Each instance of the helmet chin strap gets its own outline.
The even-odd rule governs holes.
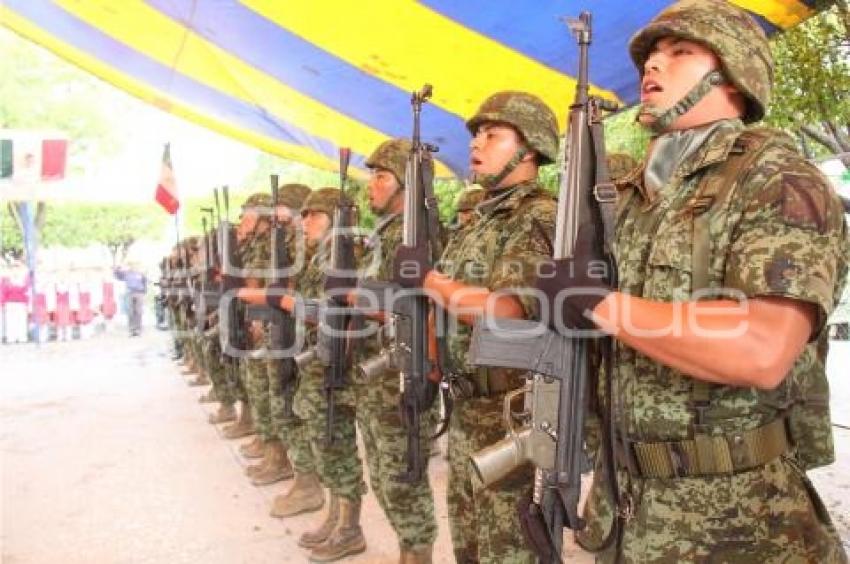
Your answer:
[[[506,164],[500,172],[496,174],[475,174],[472,181],[480,185],[487,190],[491,190],[497,187],[520,163],[525,156],[529,152],[527,148],[520,146],[513,156]]]
[[[689,111],[715,87],[724,84],[726,80],[719,70],[712,70],[707,73],[686,95],[670,108],[665,110],[660,108],[646,106],[641,104],[637,119],[643,114],[647,114],[656,118],[650,123],[645,126],[656,135],[663,133],[680,117]]]

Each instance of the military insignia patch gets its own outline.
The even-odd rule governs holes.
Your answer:
[[[825,233],[827,225],[827,218],[828,196],[823,187],[816,179],[809,176],[792,173],[783,173],[782,178],[783,190],[782,215],[786,224],[797,227],[816,230],[820,233]]]

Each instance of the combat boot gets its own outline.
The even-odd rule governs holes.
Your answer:
[[[221,404],[219,408],[215,414],[209,414],[208,420],[210,424],[220,424],[235,421],[237,416],[235,407],[231,404],[229,405]]]
[[[210,380],[206,376],[202,370],[197,376],[197,377],[189,382],[189,386],[195,387],[200,386],[205,386],[211,384]]]
[[[251,483],[256,486],[262,486],[267,485],[292,478],[294,474],[285,448],[280,440],[273,440],[266,443],[266,454],[267,464],[256,473],[252,478]]]
[[[254,433],[252,416],[250,406],[245,402],[243,402],[239,418],[237,422],[224,428],[223,433],[224,438],[229,439],[239,439],[250,435]]]
[[[347,556],[361,553],[366,550],[366,542],[360,524],[361,500],[352,501],[345,498],[339,498],[340,514],[338,523],[326,541],[312,550],[309,557],[310,562],[332,562]]]
[[[318,477],[317,473],[302,473],[296,472],[293,485],[287,493],[277,496],[274,500],[270,515],[274,517],[282,518],[308,512],[317,511],[324,506],[324,492]]]
[[[264,457],[265,451],[265,443],[259,436],[255,436],[253,440],[247,443],[240,445],[239,452],[245,459],[258,459]]]
[[[331,494],[328,510],[322,523],[316,529],[303,533],[298,541],[299,546],[309,549],[315,548],[326,541],[339,521],[339,500],[338,496]]]
[[[421,545],[408,548],[401,547],[399,564],[432,564],[432,559],[433,545]]]
[[[214,387],[207,392],[208,393],[202,394],[199,398],[199,403],[213,403],[219,401]]]

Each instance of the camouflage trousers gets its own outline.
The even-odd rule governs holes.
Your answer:
[[[411,484],[400,481],[397,477],[406,471],[407,433],[399,412],[399,374],[395,372],[386,372],[366,383],[358,383],[354,385],[357,402],[357,420],[365,448],[371,488],[398,537],[400,545],[404,548],[432,544],[436,538],[437,528],[434,513],[434,500],[427,473],[430,448],[430,437],[436,423],[436,405],[421,416],[419,444],[420,457],[426,467],[426,474],[419,483]]]
[[[451,419],[448,439],[449,477],[447,496],[450,529],[456,561],[460,564],[475,563],[533,563],[537,559],[527,547],[521,532],[516,506],[519,499],[530,495],[533,487],[533,468],[529,465],[519,468],[500,482],[486,489],[474,489],[470,456],[477,451],[504,438],[505,430],[502,416],[504,394],[489,397],[457,400]]]
[[[245,387],[251,408],[256,433],[265,441],[271,440],[277,436],[273,431],[271,420],[268,369],[268,361],[265,357],[264,349],[260,349],[254,357],[249,357],[244,360],[246,366],[245,373]]]
[[[326,433],[327,425],[327,403],[323,386],[323,369],[318,362],[314,362],[300,374],[298,388],[295,395],[294,412],[303,422],[307,442],[311,447],[315,459],[317,472],[323,485],[330,490],[332,494],[351,500],[359,499],[366,492],[362,464],[357,452],[356,435],[356,419],[353,391],[350,387],[335,393],[335,415],[331,431],[333,439],[328,445]]]
[[[278,436],[283,432],[283,427],[295,417],[287,419],[285,407],[286,401],[293,401],[294,397],[287,400],[284,397],[281,369],[284,361],[281,359],[268,359],[266,367],[269,393],[270,423],[273,435]]]
[[[235,393],[233,388],[226,376],[225,367],[221,359],[221,350],[219,340],[217,334],[209,334],[205,336],[203,343],[204,356],[206,360],[208,374],[212,382],[213,388],[218,401],[225,405],[233,405],[235,402]]]
[[[825,507],[805,474],[790,458],[781,457],[761,467],[732,475],[671,479],[640,479],[633,481],[631,490],[635,505],[634,516],[625,523],[619,550],[616,542],[599,554],[597,561],[607,563],[657,562],[662,563],[694,562],[751,563],[847,563],[848,559]],[[613,512],[603,484],[594,483],[585,512],[589,522],[588,533],[596,537],[588,540],[597,541],[609,528]],[[620,474],[620,485],[627,484],[627,475]]]

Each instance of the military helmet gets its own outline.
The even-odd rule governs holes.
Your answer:
[[[306,185],[298,183],[290,183],[282,185],[278,189],[278,196],[276,205],[281,206],[285,206],[293,210],[299,210],[312,190]]]
[[[643,73],[645,63],[654,44],[663,37],[677,37],[703,44],[712,50],[720,59],[723,74],[745,97],[747,104],[743,120],[748,123],[759,121],[764,115],[769,103],[774,74],[773,60],[765,34],[755,20],[745,11],[724,0],[681,0],[661,12],[645,27],[632,37],[629,47],[631,57],[639,72]]]
[[[532,149],[542,156],[542,164],[554,163],[557,154],[559,137],[557,120],[551,109],[539,98],[529,93],[514,91],[503,91],[492,95],[483,102],[476,114],[465,123],[471,134],[475,135],[478,128],[483,122],[500,122],[509,124],[518,130]]]
[[[465,190],[460,193],[457,204],[457,212],[472,211],[484,198],[485,194],[485,190],[481,188],[476,187],[474,188],[470,188]]]
[[[270,208],[272,205],[271,195],[264,192],[259,192],[253,194],[248,197],[242,206],[243,210],[247,208]]]
[[[342,202],[342,193],[338,188],[326,187],[311,192],[305,201],[301,209],[302,216],[311,211],[319,211],[327,214],[333,218],[335,208]],[[349,200],[346,198],[346,202]]]
[[[411,142],[404,138],[395,138],[383,142],[377,147],[366,161],[366,166],[371,169],[378,168],[385,169],[393,173],[400,184],[404,186],[406,165],[411,148]]]

